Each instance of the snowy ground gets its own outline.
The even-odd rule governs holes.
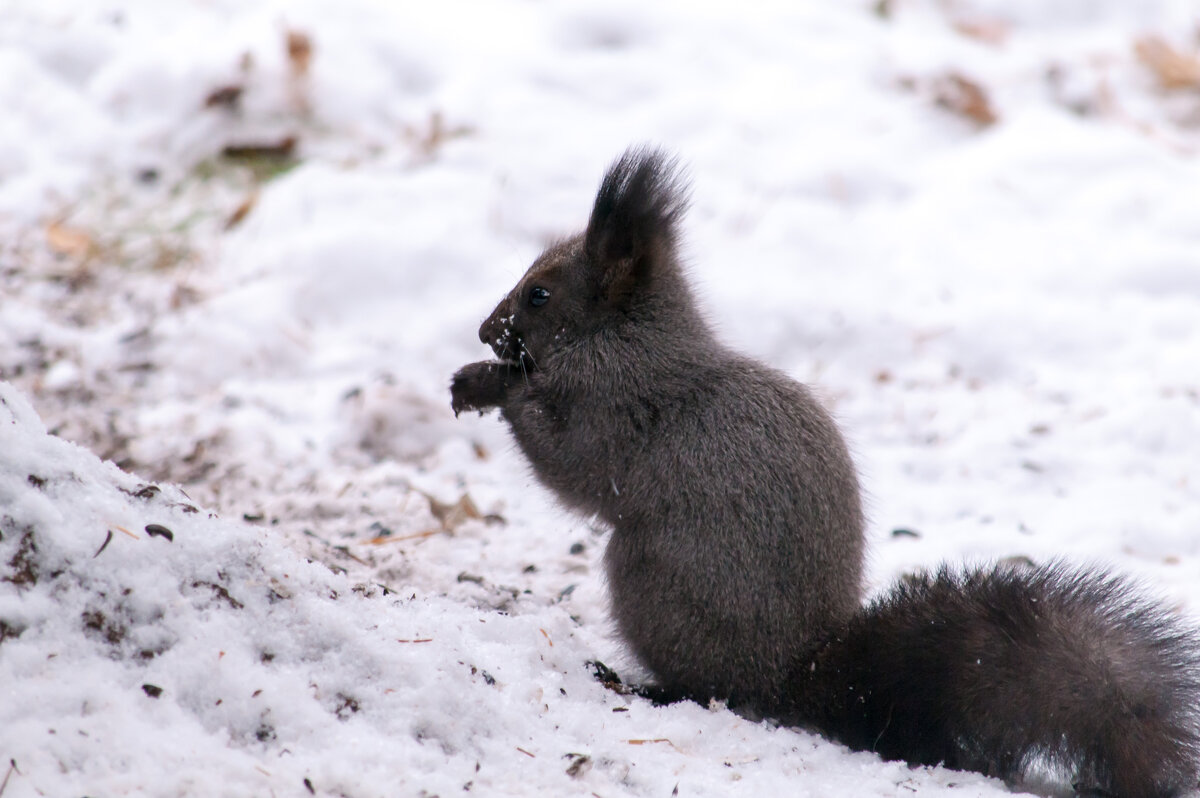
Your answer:
[[[817,386],[851,436],[869,496],[872,588],[937,561],[1031,557],[1100,561],[1136,575],[1183,612],[1200,618],[1200,73],[1197,6],[1168,0],[1015,0],[761,3],[752,12],[714,4],[462,2],[0,1],[0,554],[0,796],[287,795],[985,796],[1009,794],[1001,783],[942,769],[912,770],[799,733],[690,704],[658,709],[597,685],[584,662],[592,658],[637,675],[607,621],[600,559],[605,531],[561,512],[531,478],[495,417],[452,418],[447,383],[457,366],[486,356],[474,328],[548,240],[581,227],[603,168],[629,144],[650,141],[679,152],[695,178],[688,251],[701,296],[725,339]]]

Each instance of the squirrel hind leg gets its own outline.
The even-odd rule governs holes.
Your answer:
[[[630,688],[633,694],[651,701],[656,706],[665,706],[691,700],[702,704],[697,698],[683,690],[656,684],[642,684]]]
[[[627,682],[614,670],[598,660],[590,660],[586,663],[592,671],[593,679],[608,689],[621,695],[633,695],[647,700],[659,707],[689,701],[705,704],[705,701],[681,688],[650,683],[632,684]]]

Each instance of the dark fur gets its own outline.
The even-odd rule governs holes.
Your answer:
[[[1007,567],[958,573],[947,569],[900,583],[799,660],[791,702],[780,714],[814,726],[855,748],[875,751],[886,758],[975,770],[1012,780],[1038,759],[1071,776],[1077,787],[1117,796],[1166,796],[1196,786],[1196,707],[1198,698],[1195,641],[1181,626],[1115,576],[1057,566],[1017,569]]]
[[[900,584],[886,597],[860,609],[863,521],[855,470],[835,423],[807,389],[784,375],[728,350],[716,341],[696,308],[676,255],[677,225],[687,202],[673,162],[654,150],[630,150],[612,166],[602,182],[586,232],[547,248],[479,330],[501,361],[470,364],[454,375],[453,410],[499,408],[539,478],[570,507],[603,518],[614,529],[604,557],[619,631],[665,692],[701,699],[717,697],[820,729],[852,746],[915,763],[943,763],[1012,778],[1039,756],[1070,770],[1085,785],[1123,796],[1168,795],[1196,785],[1198,671],[1193,639],[1161,609],[1137,599],[1119,579],[1058,568],[939,574]]]

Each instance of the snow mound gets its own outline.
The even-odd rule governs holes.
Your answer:
[[[541,686],[520,689],[541,691],[565,681],[567,665],[582,666],[583,654],[571,657],[569,618],[546,633],[559,639],[560,664],[546,637],[528,621],[483,614],[345,579],[249,525],[225,521],[195,506],[177,487],[145,484],[69,442],[50,436],[28,403],[8,383],[0,385],[0,560],[7,564],[0,586],[0,630],[7,695],[0,716],[19,787],[22,773],[30,773],[27,786],[45,794],[83,793],[100,783],[117,793],[170,794],[262,794],[267,788],[351,792],[377,769],[380,784],[410,780],[457,790],[470,779],[489,732],[462,722],[487,706],[494,717],[514,716],[500,680],[511,678],[486,657],[489,642],[525,637],[533,662],[546,658]],[[331,747],[344,753],[337,758],[318,755]]]
[[[838,770],[859,794],[886,794],[911,778],[908,768],[845,750],[811,735],[746,720],[718,706],[682,705],[659,709],[596,683],[588,663],[596,643],[568,612],[509,589],[502,609],[362,582],[303,556],[270,529],[226,520],[196,505],[177,486],[146,484],[70,442],[49,435],[28,401],[7,382],[0,385],[0,657],[0,678],[8,688],[0,708],[9,795],[85,794],[101,786],[113,794],[178,795],[369,795],[479,792],[485,794],[668,794],[680,784],[693,784],[692,794],[725,794],[728,789],[804,789],[806,768],[830,774],[816,763],[846,758]],[[983,777],[933,770],[922,777],[929,784],[987,787]]]

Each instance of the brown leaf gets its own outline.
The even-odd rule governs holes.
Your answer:
[[[950,72],[935,81],[935,100],[939,105],[960,115],[968,118],[982,126],[988,126],[998,121],[998,117],[992,107],[987,93],[981,85],[958,73]]]
[[[179,283],[173,288],[168,305],[175,310],[194,304],[199,301],[201,297],[201,293],[194,288],[183,283]],[[197,514],[198,510],[190,505],[182,504],[178,504],[185,512]]]
[[[470,136],[475,132],[473,128],[465,125],[453,126],[448,126],[441,111],[434,110],[430,115],[428,126],[423,128],[409,126],[406,130],[406,137],[415,147],[422,157],[430,158],[434,156],[441,147],[450,140]]]
[[[229,110],[236,110],[239,105],[244,89],[241,85],[232,84],[219,87],[210,92],[206,98],[204,104],[206,108],[223,107]]]
[[[225,222],[224,229],[229,230],[235,227],[242,222],[254,207],[258,199],[258,191],[255,189],[249,193],[246,197],[230,215]]]
[[[956,31],[963,35],[989,45],[1000,46],[1005,43],[1011,30],[1011,25],[1002,19],[990,18],[981,18],[979,19],[961,19],[954,22],[953,26]]]
[[[1141,63],[1154,72],[1162,88],[1169,90],[1193,88],[1200,88],[1200,60],[1195,55],[1183,53],[1175,49],[1160,36],[1149,34],[1136,39],[1134,47],[1136,55]]]
[[[72,258],[81,259],[85,258],[94,248],[94,242],[88,234],[80,230],[68,227],[62,223],[56,221],[49,224],[46,229],[46,239],[49,246],[56,254]]]
[[[286,50],[293,77],[300,78],[308,74],[313,53],[312,39],[304,32],[289,29],[286,34]]]
[[[446,504],[430,499],[431,510],[434,516],[440,520],[444,529],[452,531],[468,519],[481,519],[482,515],[468,494],[463,494],[458,501],[452,504]]]
[[[255,143],[239,143],[226,145],[221,152],[224,157],[237,159],[270,158],[286,159],[292,156],[298,142],[297,137],[293,135],[288,135],[275,142]]]

